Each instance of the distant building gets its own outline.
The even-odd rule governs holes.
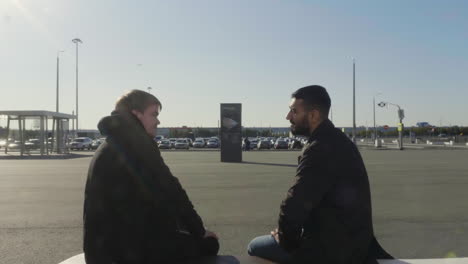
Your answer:
[[[431,127],[431,125],[427,122],[419,122],[415,125],[418,127]]]

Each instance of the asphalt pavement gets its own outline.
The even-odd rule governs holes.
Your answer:
[[[438,149],[410,149],[402,151],[391,149],[378,150],[363,148],[361,151],[369,173],[373,202],[374,230],[381,244],[391,253],[399,258],[436,258],[450,256],[468,256],[468,150]],[[80,152],[69,159],[0,159],[0,263],[11,264],[54,264],[82,251],[82,215],[84,184],[92,152]],[[293,180],[298,151],[258,151],[244,152],[244,163],[220,163],[220,152],[213,151],[183,152],[165,151],[163,155],[174,175],[178,177],[208,228],[219,234],[221,246],[220,253],[226,255],[245,255],[247,245],[253,237],[269,233],[275,227],[280,204]]]

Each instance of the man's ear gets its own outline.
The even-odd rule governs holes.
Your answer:
[[[315,109],[313,109],[312,112],[314,112],[313,117],[314,123],[318,123],[320,122],[322,118],[321,117],[321,112],[319,110]]]
[[[315,124],[319,123],[321,119],[321,115],[319,111],[316,109],[312,109],[312,110],[308,112],[308,119],[310,124]]]

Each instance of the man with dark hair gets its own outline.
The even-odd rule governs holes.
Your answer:
[[[289,112],[285,118],[290,121],[292,134],[309,137],[308,142],[304,145],[296,172],[295,182],[288,192],[281,205],[278,226],[270,235],[258,237],[251,241],[248,247],[248,254],[282,263],[350,264],[377,263],[376,258],[392,258],[380,246],[374,237],[372,219],[370,188],[367,173],[361,156],[357,148],[340,130],[336,129],[328,117],[331,101],[326,89],[317,85],[313,85],[301,88],[292,94]]]
[[[144,91],[134,90],[122,96],[117,102],[114,111],[110,116],[102,118],[98,125],[99,130],[107,139],[97,150],[91,162],[85,189],[84,216],[84,251],[87,264],[177,263],[181,261],[217,254],[219,247],[217,235],[205,229],[202,220],[195,210],[185,191],[166,165],[154,140],[158,123],[158,116],[161,110],[161,103],[156,97]]]

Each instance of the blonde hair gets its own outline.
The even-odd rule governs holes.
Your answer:
[[[162,105],[160,101],[153,95],[147,92],[140,90],[135,89],[128,92],[121,96],[117,101],[115,105],[115,110],[120,112],[124,112],[131,113],[133,109],[143,113],[149,106],[154,104],[159,105],[162,110]]]

